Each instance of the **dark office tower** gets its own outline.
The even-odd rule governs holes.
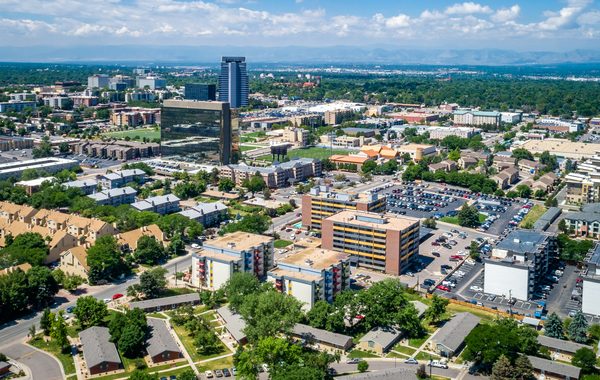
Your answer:
[[[212,84],[192,83],[186,83],[185,86],[184,95],[185,99],[207,101],[212,101],[216,100],[216,85]]]
[[[248,78],[246,67],[245,57],[222,57],[221,68],[221,72],[219,78],[219,101],[225,102],[229,102],[232,108],[236,108],[248,106],[248,95],[249,91]]]
[[[183,156],[196,161],[223,165],[231,163],[234,143],[232,136],[232,119],[229,104],[224,102],[209,102],[178,100],[164,100],[161,112],[161,155],[166,156]]]

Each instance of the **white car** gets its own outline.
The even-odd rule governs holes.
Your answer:
[[[438,361],[439,360],[435,360],[429,363],[429,365],[433,367],[439,368],[448,369],[448,365],[446,363]]]
[[[191,247],[195,249],[201,248],[200,247],[200,245],[196,243],[192,243],[194,244],[191,244]]]
[[[102,300],[105,302],[103,303],[108,303],[112,301],[112,299],[110,298],[106,298]]]
[[[472,286],[471,285],[470,290],[477,292],[482,292],[483,290],[484,289],[478,286]]]
[[[472,265],[475,265],[475,260],[474,260],[470,258],[466,260],[465,263]]]
[[[213,372],[211,370],[207,370],[206,372],[205,370],[205,374],[206,378],[213,378]]]

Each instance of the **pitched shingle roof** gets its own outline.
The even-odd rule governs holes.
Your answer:
[[[345,335],[331,332],[326,330],[318,329],[308,325],[300,324],[296,324],[293,329],[293,333],[298,336],[304,339],[308,340],[312,340],[330,345],[332,346],[345,348],[350,346],[352,342],[352,337]]]
[[[371,341],[382,346],[383,350],[385,351],[397,341],[400,337],[402,333],[401,330],[390,326],[385,327],[376,327],[371,330],[360,339],[360,342],[367,342]]]
[[[558,350],[569,353],[574,353],[578,350],[582,348],[587,348],[593,350],[591,346],[586,345],[573,342],[565,340],[554,338],[542,335],[539,335],[537,338],[538,343],[543,346],[554,350]]]
[[[447,348],[455,352],[462,344],[469,333],[479,324],[480,318],[468,312],[464,312],[456,315],[439,330],[433,338],[434,342]]]
[[[98,365],[104,362],[121,363],[120,357],[114,344],[109,341],[110,337],[108,328],[95,326],[82,331],[79,334],[82,346],[84,357],[88,368]]]
[[[147,341],[147,351],[150,356],[153,357],[168,351],[175,352],[182,352],[169,332],[166,322],[160,319],[152,318],[148,318],[147,321],[150,328],[149,337]]]
[[[560,363],[555,361],[545,359],[532,356],[528,356],[529,359],[532,365],[535,370],[543,371],[550,374],[560,375],[566,377],[573,379],[578,379],[581,373],[581,369],[577,367],[565,364]]]

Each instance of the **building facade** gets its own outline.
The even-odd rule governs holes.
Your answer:
[[[221,66],[221,72],[219,76],[219,96],[218,98],[220,102],[228,102],[232,108],[238,108],[248,106],[249,85],[245,57],[222,57]]]
[[[344,253],[320,248],[311,247],[291,255],[278,261],[277,267],[267,273],[268,281],[274,283],[276,289],[294,297],[302,303],[304,310],[310,310],[318,300],[333,302],[334,297],[340,292],[349,287],[350,271],[349,255]]]
[[[397,217],[390,215],[382,215],[374,213],[350,210],[345,210],[322,220],[322,234],[323,248],[341,251],[351,255],[351,260],[358,265],[395,275],[399,275],[414,263],[418,255],[419,235],[419,221],[415,219]]]
[[[212,84],[196,83],[186,83],[184,90],[184,98],[189,100],[210,101],[216,101],[216,85]]]
[[[474,125],[478,126],[487,125],[491,125],[500,126],[501,116],[500,112],[490,111],[476,111],[458,110],[453,113],[453,121],[455,125]]]
[[[325,186],[320,186],[311,189],[309,193],[302,196],[302,225],[313,230],[321,230],[321,226],[322,220],[343,210],[371,211],[376,213],[385,212],[386,208],[386,197],[380,197],[376,194],[353,194],[337,192],[331,192],[329,188]]]
[[[220,102],[212,102],[164,100],[161,115],[161,151],[164,156],[185,156],[193,159],[225,165],[236,162],[239,155],[239,145],[233,135],[237,133],[237,119],[232,121],[232,113],[228,103]]]
[[[274,264],[273,238],[260,235],[241,232],[235,232],[205,242],[201,250],[192,255],[192,267],[191,284],[196,287],[214,290],[221,288],[235,272],[245,272],[254,274],[258,278],[265,278],[268,272]]]

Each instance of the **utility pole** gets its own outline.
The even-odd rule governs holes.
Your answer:
[[[511,318],[512,316],[512,289],[509,289],[509,314]]]

